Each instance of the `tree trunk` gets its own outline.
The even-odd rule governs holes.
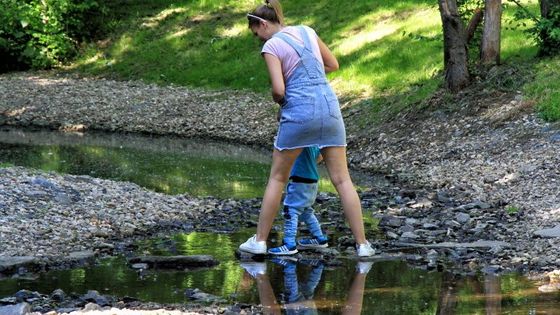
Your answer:
[[[479,24],[481,23],[483,16],[484,11],[480,8],[476,8],[478,9],[475,9],[474,13],[471,19],[468,24],[466,31],[467,37],[467,44],[469,44],[473,37]]]
[[[484,24],[483,35],[481,45],[481,54],[480,59],[482,64],[500,64],[500,43],[501,27],[502,5],[501,0],[485,0]]]
[[[497,315],[502,314],[501,303],[502,303],[501,286],[501,281],[499,277],[495,275],[485,275],[484,284],[484,295],[486,300],[486,304],[485,308],[486,312],[486,315]]]
[[[438,315],[442,315],[455,314],[458,303],[458,293],[457,280],[453,274],[449,273],[442,274],[442,280],[439,293],[438,298],[436,313]]]
[[[469,84],[469,75],[467,65],[468,58],[465,28],[459,14],[456,0],[439,0],[439,7],[442,20],[444,39],[444,59],[445,81],[446,87],[452,91],[457,92]]]

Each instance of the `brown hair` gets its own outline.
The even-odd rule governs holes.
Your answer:
[[[281,5],[279,0],[265,0],[265,4],[259,6],[250,14],[256,16],[268,21],[282,25],[284,25],[284,18]],[[249,27],[259,24],[260,20],[254,17],[248,16]]]

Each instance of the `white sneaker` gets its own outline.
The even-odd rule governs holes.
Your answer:
[[[373,262],[371,261],[358,261],[356,267],[356,271],[359,273],[363,274],[367,274],[370,270],[373,265]]]
[[[362,244],[356,244],[357,255],[360,257],[366,257],[373,256],[375,253],[375,249],[373,248],[372,247],[370,242],[366,240],[366,243]]]
[[[266,254],[267,252],[267,246],[265,241],[257,241],[256,238],[256,234],[240,245],[239,248],[242,251],[248,252],[254,254]]]
[[[245,271],[249,273],[253,278],[257,278],[258,275],[265,275],[266,273],[266,263],[264,262],[242,262],[241,261],[240,266],[245,269]]]

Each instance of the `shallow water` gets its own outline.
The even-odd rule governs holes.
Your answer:
[[[78,175],[88,175],[100,178],[132,182],[152,190],[168,194],[187,194],[195,196],[213,196],[221,198],[247,198],[262,197],[270,169],[271,157],[270,150],[241,145],[203,140],[194,140],[182,138],[89,132],[85,134],[67,133],[40,130],[32,131],[4,127],[0,129],[0,163],[29,167],[49,171]],[[334,192],[325,169],[321,167],[320,191]],[[361,173],[355,171],[352,175],[357,184],[369,185],[370,181],[381,181],[380,176],[372,179]]]
[[[69,293],[84,294],[89,290],[96,290],[103,294],[120,297],[133,297],[141,300],[165,303],[189,302],[184,291],[195,288],[231,301],[268,305],[274,301],[280,306],[267,308],[268,313],[304,314],[308,312],[322,314],[475,314],[560,314],[560,292],[542,293],[538,288],[543,284],[514,273],[497,276],[485,275],[462,277],[410,267],[406,262],[395,260],[375,261],[367,274],[358,274],[357,267],[367,270],[368,265],[349,259],[324,264],[320,260],[276,261],[268,259],[261,263],[244,264],[234,257],[235,250],[253,231],[230,234],[202,233],[181,234],[139,243],[137,254],[162,255],[210,254],[221,262],[216,268],[188,271],[173,271],[149,270],[139,273],[128,266],[124,257],[106,258],[97,266],[61,271],[52,271],[29,278],[21,277],[0,280],[0,298],[12,295],[22,288],[48,294],[57,288]],[[0,132],[0,164],[12,164],[52,171],[134,182],[150,189],[169,194],[187,193],[192,195],[243,198],[262,197],[270,165],[270,151],[252,147],[207,141],[184,140],[180,138],[98,133],[88,133],[84,135],[2,128]],[[354,173],[355,182],[365,186],[385,184],[380,178],[366,178]],[[323,171],[320,191],[333,191]],[[254,278],[246,269],[263,273]]]
[[[186,290],[196,288],[229,301],[270,305],[276,300],[277,307],[270,307],[270,313],[305,314],[312,310],[320,314],[339,314],[345,311],[349,314],[557,314],[560,309],[560,293],[542,293],[537,289],[542,284],[513,273],[499,276],[485,275],[454,278],[448,274],[413,268],[402,261],[394,260],[376,261],[371,264],[369,272],[361,275],[357,270],[358,264],[367,269],[368,263],[359,263],[352,259],[343,260],[336,264],[326,264],[320,260],[278,261],[269,258],[263,262],[243,263],[234,257],[235,249],[250,232],[231,234],[201,233],[179,234],[163,239],[139,242],[137,252],[146,255],[181,255],[210,254],[222,263],[213,268],[188,271],[162,271],[150,270],[138,272],[130,268],[123,257],[105,259],[98,266],[62,271],[52,271],[41,275],[36,279],[14,279],[0,280],[0,298],[11,295],[23,288],[47,294],[58,288],[68,293],[84,294],[89,290],[96,290],[103,294],[122,297],[133,297],[145,301],[168,303],[192,302],[185,295]],[[262,270],[264,274],[253,277],[243,266],[250,270]]]

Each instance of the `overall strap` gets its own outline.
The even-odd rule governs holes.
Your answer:
[[[289,36],[285,34],[279,32],[275,34],[274,37],[277,37],[281,39],[291,46],[298,54],[301,57],[305,48],[305,47],[298,44]]]
[[[311,51],[313,51],[310,38],[309,37],[308,33],[302,25],[301,25],[296,28],[298,28],[303,39],[305,48],[306,48]]]

